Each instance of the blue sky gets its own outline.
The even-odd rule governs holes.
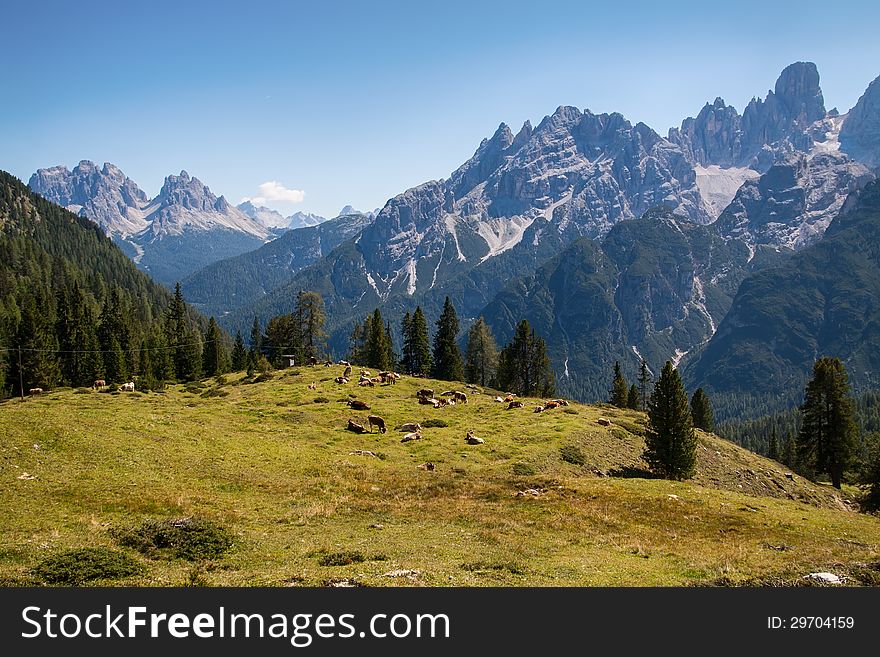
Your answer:
[[[332,216],[346,202],[367,210],[384,204],[389,197],[427,180],[446,177],[503,121],[517,129],[527,118],[535,125],[562,103],[602,112],[619,111],[632,121],[643,121],[662,134],[718,95],[741,110],[753,95],[764,96],[784,66],[799,59],[817,62],[827,106],[848,110],[880,71],[880,3],[872,2],[587,2],[310,2],[92,2],[3,0],[0,49],[5,65],[0,94],[0,167],[26,180],[36,168],[88,159],[117,164],[152,196],[167,175],[185,169],[234,202],[260,195],[259,185],[271,181],[304,193],[302,200],[268,203],[287,214],[299,209]]]

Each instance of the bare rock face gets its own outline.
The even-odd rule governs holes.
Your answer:
[[[880,166],[880,76],[872,82],[853,108],[847,113],[840,132],[840,149],[855,159],[876,171]]]

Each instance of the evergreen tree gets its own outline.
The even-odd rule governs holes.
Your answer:
[[[620,365],[619,361],[615,361],[614,370],[614,375],[610,395],[610,403],[619,408],[626,408],[628,399],[628,388],[627,383],[622,373],[622,369]]]
[[[438,379],[450,381],[460,381],[464,379],[464,370],[462,358],[457,342],[457,338],[459,331],[459,323],[455,309],[450,299],[446,297],[442,313],[436,323],[437,331],[434,337],[434,342],[432,358],[432,376]]]
[[[180,370],[178,374],[178,378],[183,381],[194,381],[202,378],[202,351],[201,336],[197,330],[190,330],[185,335],[185,343],[178,348],[180,355]]]
[[[401,334],[403,339],[400,362],[399,366],[402,371],[409,374],[413,372],[413,365],[415,358],[414,354],[413,333],[413,323],[411,313],[407,310],[401,322]]]
[[[474,383],[484,387],[492,385],[496,379],[499,355],[497,346],[491,329],[481,316],[469,330],[465,361],[465,380],[469,383]]]
[[[432,370],[433,363],[432,360],[431,345],[427,320],[420,306],[417,306],[413,314],[412,321],[410,340],[412,352],[412,360],[410,374],[415,374],[428,375]]]
[[[771,430],[771,431],[768,443],[768,450],[767,454],[768,458],[779,462],[781,457],[779,447],[776,427],[774,425]]]
[[[50,315],[45,311],[49,306],[49,299],[43,297],[38,298],[26,292],[20,294],[21,312],[16,338],[16,344],[20,349],[21,369],[17,357],[13,357],[10,378],[15,388],[19,389],[19,379],[23,381],[22,393],[26,394],[31,388],[38,387],[48,390],[56,386],[62,377],[57,356],[58,345]]]
[[[688,405],[688,399],[678,371],[667,361],[655,386],[648,404],[648,429],[646,435],[646,447],[644,458],[653,472],[664,478],[680,480],[691,478],[695,471],[697,442]]]
[[[627,399],[627,408],[635,410],[639,410],[641,406],[641,402],[638,389],[636,385],[632,384],[630,387]]]
[[[262,334],[259,319],[255,314],[250,335],[249,358],[249,362],[251,365],[255,364],[262,351]]]
[[[238,372],[246,369],[247,363],[247,351],[244,344],[242,335],[240,329],[236,334],[235,340],[231,356],[231,365],[232,371]]]
[[[302,364],[306,358],[302,342],[301,325],[299,316],[295,314],[277,316],[270,319],[266,326],[264,342],[265,351],[267,352],[269,361],[273,367],[279,368],[286,365],[284,355],[292,355],[296,364]]]
[[[386,350],[385,359],[388,364],[384,369],[387,370],[392,370],[396,368],[398,357],[394,349],[392,332],[390,322],[386,322],[385,327],[385,342]]]
[[[639,389],[639,395],[641,406],[641,410],[646,410],[648,399],[649,386],[651,382],[651,375],[646,362],[642,357],[640,364],[638,379]]]
[[[702,388],[698,388],[695,392],[691,400],[691,413],[694,426],[708,432],[714,431],[714,416],[711,401]]]
[[[62,379],[72,386],[90,386],[97,379],[103,377],[103,359],[95,325],[96,323],[92,303],[78,283],[74,282],[72,288],[62,287],[58,289],[56,332],[60,350],[60,363]]]
[[[784,441],[782,456],[782,463],[790,468],[794,468],[796,465],[796,445],[795,440],[792,434],[787,434]]]
[[[298,321],[304,358],[317,358],[322,357],[326,351],[326,334],[324,328],[326,320],[326,315],[322,296],[315,292],[301,291],[298,295],[295,312]]]
[[[499,388],[523,396],[552,396],[555,392],[555,377],[546,354],[546,348],[543,339],[537,337],[527,320],[521,320],[517,326],[511,342],[500,352],[497,377]]]
[[[868,491],[864,501],[867,508],[871,510],[877,510],[880,506],[880,434],[874,433],[866,437],[865,441],[866,453],[862,465],[860,475],[860,483],[868,487]]]
[[[349,340],[348,360],[353,363],[358,364],[365,364],[365,332],[364,327],[361,323],[356,321],[353,327]]]
[[[857,429],[854,419],[854,403],[851,397],[847,374],[843,364],[838,358],[822,357],[814,363],[812,379],[806,385],[804,401],[800,408],[803,418],[801,429],[797,438],[797,458],[799,463],[810,471],[829,475],[834,487],[840,489],[844,472],[853,457],[857,440]]]
[[[367,317],[365,324],[366,335],[364,349],[365,364],[369,367],[381,370],[387,370],[393,368],[393,349],[380,311],[377,307],[372,315]]]
[[[230,366],[229,357],[223,337],[222,333],[213,316],[209,319],[209,323],[204,338],[204,344],[202,356],[203,360],[203,372],[205,376],[214,376],[227,372]]]
[[[171,355],[171,359],[174,369],[174,377],[179,380],[191,380],[193,365],[191,361],[192,351],[189,345],[191,338],[187,320],[186,307],[179,281],[176,285],[174,295],[166,316],[166,342]]]
[[[130,327],[127,320],[128,314],[121,289],[115,285],[105,297],[98,325],[98,336],[101,348],[104,352],[105,380],[120,383],[128,381],[133,370],[131,360],[137,355],[133,347],[133,342]]]

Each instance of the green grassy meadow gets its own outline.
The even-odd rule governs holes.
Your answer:
[[[73,548],[106,547],[128,554],[144,566],[140,574],[92,583],[140,585],[320,586],[339,582],[372,586],[624,585],[795,584],[807,573],[823,569],[844,575],[850,583],[873,583],[880,554],[880,519],[856,512],[829,488],[787,474],[784,467],[709,434],[700,434],[697,477],[688,483],[645,478],[642,460],[644,414],[577,404],[535,415],[533,399],[515,411],[493,401],[494,391],[468,391],[470,402],[436,410],[417,403],[414,391],[426,386],[442,392],[450,383],[404,377],[398,384],[368,388],[333,383],[340,367],[277,371],[271,380],[255,384],[231,374],[223,385],[208,379],[199,386],[172,386],[162,393],[106,393],[66,390],[0,404],[0,586],[34,584],[34,568],[45,558]],[[218,558],[195,560],[143,554],[119,543],[116,532],[148,521],[190,517],[204,518],[230,530],[234,547]],[[344,430],[349,417],[365,422],[368,412],[351,411],[344,402],[351,393],[387,421],[389,432],[358,435]],[[449,426],[424,428],[422,439],[401,444],[398,424],[441,418]],[[486,443],[470,446],[463,439],[470,429]],[[612,420],[609,427],[596,423],[600,416]],[[417,467],[432,462],[434,471]]]

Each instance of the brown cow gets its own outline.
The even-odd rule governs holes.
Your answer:
[[[456,391],[454,393],[454,399],[455,401],[459,401],[465,404],[469,403],[468,402],[468,398],[467,396],[464,392]]]
[[[105,380],[101,379],[99,379],[94,381],[93,387],[95,390],[99,390],[103,389],[107,385]]]
[[[307,364],[310,366],[316,366],[318,363],[318,359],[313,356],[309,356],[307,360]]]
[[[346,366],[342,376],[346,378],[350,376],[352,371],[352,367],[349,365],[347,366]]]
[[[365,426],[355,421],[349,417],[346,429],[353,432],[360,434],[367,433],[367,430]]]
[[[509,393],[503,400],[505,402],[510,402],[514,401],[514,400],[517,395],[513,393]]]
[[[540,413],[544,411],[545,409],[545,407],[541,405],[537,405],[534,410],[535,413]]]
[[[386,432],[386,425],[384,419],[378,416],[374,415],[368,415],[368,423],[370,427],[371,434],[373,430],[373,425],[377,426],[382,434]]]
[[[420,390],[416,394],[416,396],[422,398],[434,398],[434,393],[433,389],[429,389],[425,388]]]
[[[552,400],[545,403],[545,409],[548,410],[554,409],[560,406],[560,405],[557,401],[553,400]]]
[[[508,406],[507,410],[522,408],[524,407],[524,403],[520,401],[511,401]]]
[[[422,428],[420,424],[421,423],[411,422],[410,423],[406,423],[400,426],[399,429],[400,431],[413,432],[418,431],[420,432]]]
[[[352,409],[357,410],[370,410],[370,406],[366,403],[360,400],[349,400],[347,403]]]
[[[475,435],[472,431],[468,431],[465,440],[466,443],[470,445],[475,445],[484,444],[484,440],[480,438],[475,436]]]
[[[358,385],[362,387],[374,387],[374,382],[370,379],[363,379],[359,381]]]
[[[346,377],[342,376],[334,378],[334,381],[339,384],[347,384],[349,381]]]

